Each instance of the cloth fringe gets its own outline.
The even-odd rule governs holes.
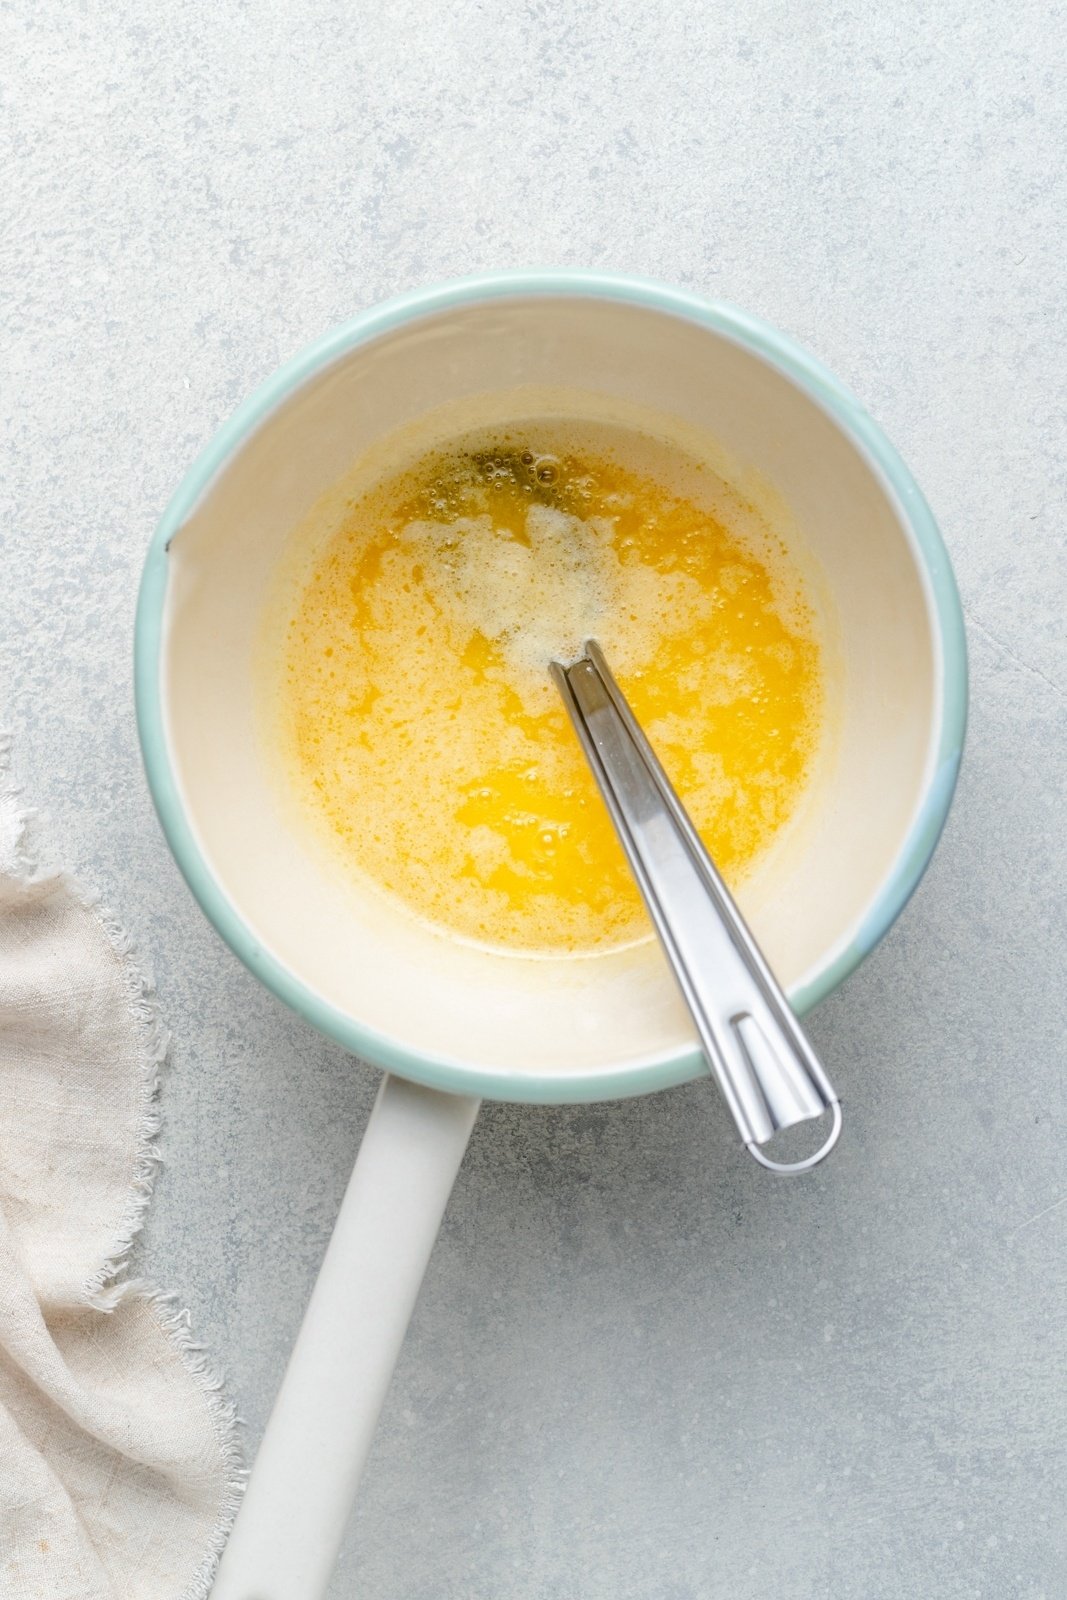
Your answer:
[[[162,1122],[159,1101],[162,1077],[170,1046],[170,1034],[161,1018],[150,969],[138,964],[133,939],[98,893],[64,870],[41,863],[37,811],[17,805],[22,789],[12,778],[12,736],[0,732],[0,794],[16,804],[14,837],[2,842],[7,872],[25,884],[63,885],[98,921],[122,971],[128,1006],[140,1032],[141,1087],[138,1148],[129,1195],[107,1256],[85,1285],[86,1301],[105,1315],[131,1296],[146,1299],[183,1366],[202,1393],[224,1461],[226,1483],[223,1501],[205,1555],[179,1600],[207,1600],[216,1568],[238,1510],[248,1474],[241,1438],[241,1421],[234,1401],[227,1396],[223,1377],[191,1333],[191,1314],[172,1296],[142,1279],[128,1277],[130,1255],[143,1226],[162,1159],[157,1145]]]

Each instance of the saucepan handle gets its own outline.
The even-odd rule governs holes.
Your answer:
[[[477,1100],[448,1095],[388,1076],[383,1080],[308,1308],[212,1590],[212,1600],[319,1600],[325,1595],[378,1418],[439,1226],[478,1110]]]

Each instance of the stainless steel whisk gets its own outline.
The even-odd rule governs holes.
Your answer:
[[[836,1144],[842,1124],[840,1103],[802,1028],[617,684],[597,643],[589,640],[582,657],[569,666],[555,661],[550,667],[695,1026],[704,1053],[750,1155],[777,1173],[797,1173],[816,1166]],[[828,1112],[832,1118],[829,1134],[815,1153],[793,1163],[774,1161],[760,1148],[779,1131]]]

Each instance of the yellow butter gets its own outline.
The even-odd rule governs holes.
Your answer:
[[[822,656],[817,622],[783,547],[766,538],[757,547],[729,527],[699,490],[700,474],[691,461],[651,474],[635,469],[625,438],[591,444],[532,426],[519,434],[468,438],[354,499],[291,606],[279,679],[278,734],[283,760],[299,798],[334,840],[341,860],[433,923],[466,938],[513,950],[593,953],[648,936],[648,921],[547,669],[550,657],[573,658],[587,635],[596,636],[727,881],[736,884],[795,810],[819,739],[823,705]]]

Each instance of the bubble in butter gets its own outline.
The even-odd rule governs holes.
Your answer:
[[[427,921],[469,940],[519,952],[598,952],[648,936],[648,920],[547,668],[551,658],[574,659],[588,636],[597,638],[721,871],[735,885],[790,816],[802,791],[819,737],[823,698],[820,644],[815,619],[782,546],[766,538],[754,549],[677,481],[700,484],[699,471],[643,473],[628,458],[625,436],[606,446],[541,437],[533,425],[526,433],[463,440],[353,500],[290,607],[278,680],[277,737],[288,781],[349,866]]]

